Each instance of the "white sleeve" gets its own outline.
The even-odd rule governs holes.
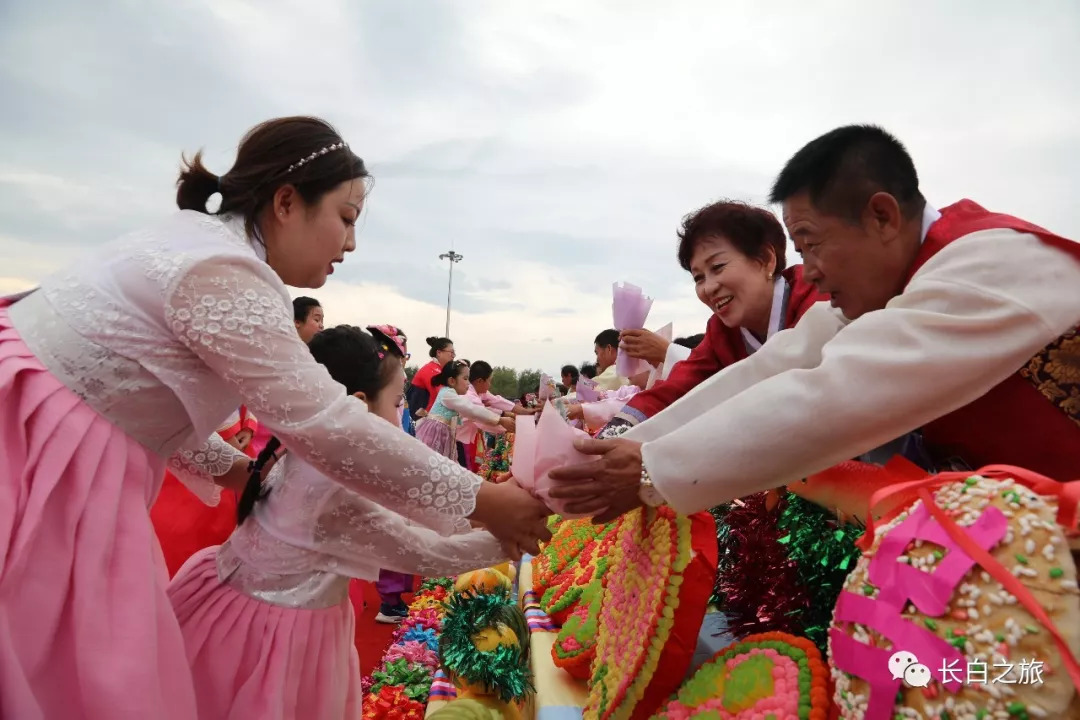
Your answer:
[[[461,534],[446,536],[427,528],[410,524],[404,517],[346,490],[336,493],[319,518],[315,530],[316,548],[319,552],[343,559],[347,562],[375,563],[382,569],[431,577],[458,574],[503,563],[508,559],[499,542],[488,531],[471,530]]]
[[[292,451],[335,481],[384,506],[391,506],[406,516],[432,526],[457,525],[474,510],[476,494],[483,481],[454,462],[432,451],[396,426],[369,413],[365,404],[349,395],[312,356],[295,331],[291,307],[283,285],[269,267],[255,259],[217,258],[197,263],[181,277],[166,298],[166,319],[172,332],[213,371],[236,388],[245,405]]]
[[[467,396],[454,393],[444,393],[442,400],[443,404],[449,409],[468,419],[482,424],[497,425],[501,417],[500,413],[491,410],[470,400]]]
[[[692,351],[690,348],[671,342],[668,346],[667,352],[664,360],[660,368],[660,379],[666,380],[675,364],[687,359],[690,355]]]
[[[871,312],[851,323],[824,346],[819,363],[776,374],[760,372],[767,350],[786,333],[779,333],[755,355],[725,371],[666,412],[679,411],[679,404],[708,394],[710,386],[732,386],[731,377],[741,375],[744,381],[698,418],[642,446],[643,459],[660,493],[680,512],[696,511],[761,490],[786,484],[856,456],[972,402],[1023,366],[1036,353],[1080,321],[1080,263],[1032,236],[1003,231],[990,231],[959,238],[932,258],[882,311]],[[788,337],[799,337],[801,324]]]
[[[215,433],[196,448],[181,448],[168,459],[168,470],[194,494],[207,505],[215,506],[219,503],[221,487],[216,484],[216,478],[228,473],[237,459],[251,460],[248,456],[230,445]]]
[[[622,437],[641,442],[657,439],[676,430],[759,382],[789,370],[814,367],[820,362],[822,349],[846,323],[842,315],[825,303],[814,303],[795,327],[777,333],[756,352],[748,358],[730,365],[692,390],[659,413],[637,425]]]

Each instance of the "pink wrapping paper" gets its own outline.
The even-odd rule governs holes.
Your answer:
[[[640,288],[629,283],[615,283],[613,287],[613,317],[615,330],[643,329],[653,302],[652,298],[646,297]],[[616,371],[619,376],[627,378],[652,370],[650,365],[645,361],[632,358],[620,348],[617,355]]]
[[[548,405],[541,415],[538,423],[534,423],[531,417],[521,416],[517,418],[511,473],[521,486],[543,501],[552,511],[567,518],[587,517],[566,512],[563,503],[550,497],[550,490],[555,483],[548,477],[551,471],[562,466],[578,464],[591,461],[594,457],[578,452],[572,445],[577,438],[590,438],[586,433],[569,425],[556,409]]]
[[[591,379],[581,375],[576,386],[576,393],[577,399],[581,402],[593,402],[600,399],[600,393],[597,389],[597,384]]]
[[[543,403],[560,396],[556,384],[552,378],[546,374],[542,373],[540,378],[538,394],[538,399]]]

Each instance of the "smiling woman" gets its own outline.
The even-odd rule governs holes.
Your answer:
[[[692,275],[698,297],[713,313],[707,324],[705,338],[686,359],[674,365],[665,381],[633,397],[605,428],[605,435],[616,434],[658,413],[723,368],[747,357],[778,331],[793,326],[814,303],[825,298],[803,277],[802,266],[785,267],[786,240],[784,231],[777,218],[769,211],[740,202],[722,201],[702,207],[684,218],[677,255],[680,265]]]
[[[471,530],[469,519],[485,525],[511,553],[536,552],[536,540],[548,537],[545,506],[514,484],[490,485],[373,414],[345,393],[297,335],[287,285],[316,288],[354,246],[354,224],[363,204],[368,172],[328,122],[296,116],[262,123],[243,137],[234,166],[220,178],[205,168],[198,153],[182,170],[177,191],[178,213],[98,249],[22,296],[0,298],[0,530],[0,627],[0,638],[0,716],[194,719],[197,715],[192,678],[176,616],[170,611],[148,506],[157,495],[166,468],[212,504],[219,484],[237,487],[246,480],[249,458],[212,433],[241,404],[253,412],[293,455],[359,496],[446,535]],[[220,209],[209,213],[206,201],[220,191]]]

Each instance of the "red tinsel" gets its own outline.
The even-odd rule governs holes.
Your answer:
[[[725,599],[722,609],[728,617],[729,628],[736,637],[757,633],[780,631],[798,634],[811,598],[799,582],[796,564],[789,559],[788,548],[780,542],[778,523],[780,506],[768,507],[767,494],[763,492],[745,498],[729,506],[722,520],[727,526],[727,542],[719,550],[721,555],[728,554],[728,562],[720,562],[720,567],[728,569],[718,578],[717,587]]]
[[[423,704],[406,696],[401,686],[383,686],[378,694],[368,694],[363,701],[363,720],[423,720],[427,709]]]

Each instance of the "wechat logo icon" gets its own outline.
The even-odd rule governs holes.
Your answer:
[[[894,680],[902,680],[908,688],[922,688],[928,686],[931,680],[931,670],[925,665],[921,664],[913,653],[906,651],[897,651],[889,658],[888,665],[890,674]]]

